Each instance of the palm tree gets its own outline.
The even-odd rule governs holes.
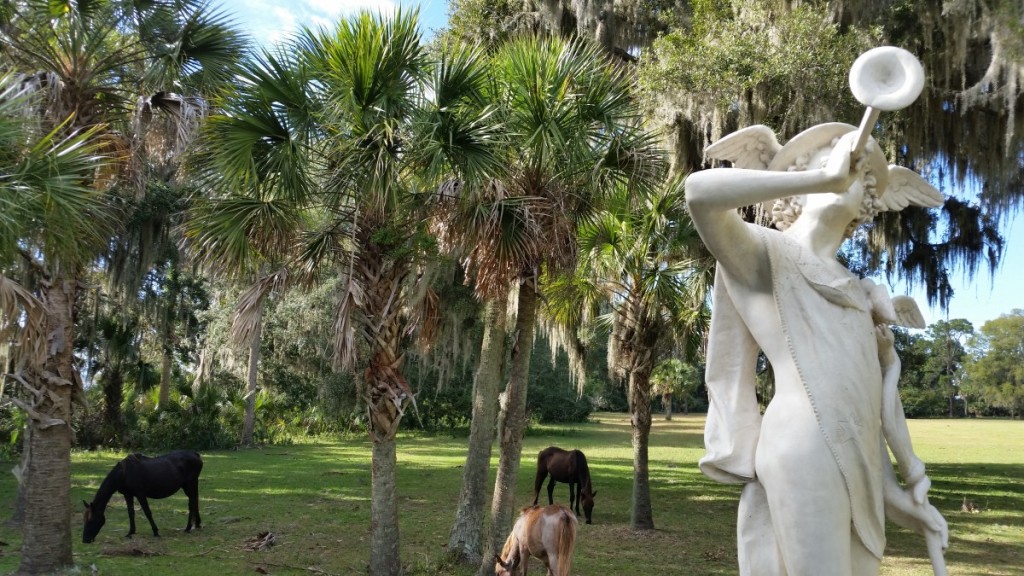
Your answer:
[[[695,357],[709,317],[706,298],[712,279],[713,261],[703,251],[684,207],[681,181],[674,180],[653,191],[620,189],[603,212],[580,227],[581,259],[575,274],[563,276],[552,281],[545,292],[557,321],[568,326],[581,326],[590,320],[598,320],[609,329],[609,370],[627,383],[631,418],[634,470],[631,517],[631,528],[642,530],[654,528],[650,498],[648,464],[648,442],[651,423],[650,399],[652,371],[659,361],[678,347],[689,357]],[[602,305],[611,311],[601,316],[594,314]]]
[[[4,381],[15,383],[7,398],[29,415],[25,445],[31,455],[22,471],[25,507],[23,548],[19,574],[47,573],[72,563],[70,469],[72,398],[82,392],[80,379],[72,360],[74,299],[80,272],[104,246],[104,239],[113,225],[114,208],[105,187],[89,185],[105,161],[99,155],[95,129],[66,135],[67,123],[46,132],[29,116],[40,100],[26,96],[23,77],[7,74],[0,77],[0,174],[0,206],[4,215],[0,219],[0,339],[14,341],[12,371],[3,375]]]
[[[414,400],[402,371],[404,340],[422,316],[415,311],[423,261],[433,248],[425,223],[430,204],[424,201],[440,181],[456,177],[475,182],[474,172],[486,169],[488,129],[479,106],[462,106],[468,86],[465,76],[447,73],[458,68],[459,51],[442,52],[440,63],[430,63],[417,30],[417,14],[400,11],[388,19],[365,12],[339,23],[334,30],[306,31],[277,54],[264,53],[245,68],[239,90],[243,97],[211,121],[208,137],[210,156],[204,169],[221,193],[204,208],[207,215],[189,227],[196,248],[251,266],[263,261],[252,252],[273,244],[285,247],[268,253],[286,258],[293,283],[309,285],[328,277],[338,277],[334,361],[339,368],[354,369],[360,380],[360,396],[366,405],[372,448],[371,544],[370,573],[377,575],[399,574],[401,569],[397,515],[395,438],[401,419]]]
[[[525,424],[526,388],[538,308],[538,288],[542,269],[567,269],[575,264],[575,227],[598,203],[602,194],[619,182],[632,181],[638,186],[649,185],[658,173],[651,136],[639,127],[639,113],[629,96],[630,76],[610,66],[600,50],[584,42],[524,37],[502,46],[490,57],[487,100],[493,103],[492,123],[502,128],[497,153],[504,169],[493,179],[455,186],[460,197],[445,228],[450,243],[462,246],[458,252],[481,298],[488,302],[487,325],[476,376],[473,423],[459,511],[449,538],[453,551],[465,559],[483,558],[481,571],[492,569],[493,551],[499,548],[512,522],[516,502],[515,490]],[[473,498],[486,478],[495,425],[501,448],[491,507],[490,539],[484,543],[485,553],[480,555],[483,498]],[[515,322],[510,343],[509,380],[497,424],[493,422],[505,355],[505,298],[515,293]]]
[[[97,378],[103,390],[104,407],[103,412],[104,436],[115,439],[119,444],[124,432],[124,423],[122,419],[121,408],[124,398],[124,384],[131,368],[138,365],[139,343],[140,337],[137,319],[132,316],[122,317],[115,314],[101,319],[97,329],[99,356],[95,367],[98,371]]]
[[[672,419],[674,397],[680,397],[683,403],[684,414],[688,412],[689,397],[694,392],[702,377],[695,365],[685,362],[676,357],[672,357],[662,361],[656,365],[650,377],[651,385],[651,392],[661,396],[666,421]]]
[[[20,251],[26,266],[17,271],[18,279],[46,303],[46,318],[57,341],[42,368],[48,386],[69,397],[80,381],[71,350],[76,295],[89,266],[96,267],[122,229],[124,206],[182,146],[195,118],[193,93],[168,93],[168,85],[183,90],[229,80],[232,70],[224,63],[238,53],[238,39],[203,2],[186,0],[146,3],[117,0],[86,2],[54,1],[6,3],[4,25],[0,30],[0,67],[18,73],[19,89],[37,94],[33,107],[26,110],[54,143],[69,138],[93,138],[91,154],[100,151],[113,162],[98,164],[95,170],[70,172],[64,177],[80,191],[60,206],[33,205],[8,214],[24,220],[16,225],[26,238],[3,237]],[[64,502],[69,502],[70,435],[32,430],[27,445],[32,458],[27,467],[25,482],[28,492],[22,572],[46,571],[70,562],[70,514]],[[171,132],[153,129],[163,118],[179,128]],[[53,421],[61,421],[71,413],[69,403],[60,415]]]

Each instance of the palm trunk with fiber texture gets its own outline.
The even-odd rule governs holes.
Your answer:
[[[499,424],[498,434],[500,445],[499,463],[492,500],[490,532],[487,540],[488,546],[484,553],[479,576],[494,574],[494,557],[501,549],[513,524],[517,503],[515,492],[526,424],[526,406],[528,378],[536,325],[537,297],[532,280],[521,283],[514,340],[511,358],[510,376],[506,391],[506,398]]]
[[[413,395],[402,373],[401,341],[406,328],[402,320],[400,300],[406,269],[402,262],[395,262],[367,241],[356,264],[356,272],[366,289],[362,306],[364,317],[369,324],[362,327],[370,351],[370,358],[364,373],[363,384],[369,419],[369,432],[372,443],[372,473],[370,567],[370,576],[398,576],[402,573],[398,517],[396,479],[397,475],[396,436],[405,409],[412,401]]]
[[[471,428],[468,443],[467,458],[463,471],[463,482],[454,523],[449,536],[448,551],[462,563],[475,565],[482,561],[481,555],[488,476],[497,418],[499,390],[502,378],[505,349],[505,330],[507,310],[507,298],[500,297],[487,303],[485,311],[485,323],[479,363],[475,378]]]
[[[42,420],[33,417],[28,425],[32,427],[29,444],[30,454],[25,472],[26,502],[21,561],[17,573],[21,575],[48,574],[73,564],[71,534],[71,401],[75,382],[72,347],[74,280],[58,276],[52,278],[45,295],[49,355],[40,369],[32,370],[31,384],[43,393],[33,407]]]

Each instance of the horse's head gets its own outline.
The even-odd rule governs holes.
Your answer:
[[[94,503],[87,503],[83,501],[85,507],[84,514],[84,526],[82,539],[83,543],[92,543],[105,523],[105,510],[98,506],[94,506]]]
[[[594,505],[594,498],[596,495],[596,491],[592,492],[588,491],[581,494],[581,496],[584,513],[586,520],[586,524],[592,524],[592,512]]]
[[[515,574],[515,570],[518,564],[518,555],[514,557],[507,562],[502,560],[501,556],[496,554],[495,557],[496,562],[495,569],[495,576],[512,576]]]

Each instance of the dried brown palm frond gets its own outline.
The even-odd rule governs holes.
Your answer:
[[[289,287],[290,275],[288,268],[282,267],[260,277],[240,295],[232,321],[231,336],[234,343],[241,345],[250,342],[262,319],[263,304],[268,296],[275,293],[281,293]]]
[[[162,177],[166,178],[174,174],[184,157],[185,152],[198,134],[201,120],[206,116],[209,107],[204,99],[196,97],[187,97],[171,92],[159,91],[151,95],[141,96],[137,99],[131,123],[132,132],[135,136],[133,160],[139,169],[144,162],[154,163],[162,173]],[[134,169],[136,190],[142,190],[147,175],[144,170]]]
[[[468,278],[473,278],[477,295],[482,299],[505,293],[510,283],[520,276],[525,268],[540,260],[545,248],[542,223],[538,215],[541,206],[535,198],[520,195],[510,196],[502,183],[494,182],[489,187],[489,194],[473,205],[466,207],[459,223],[465,233],[463,245],[472,247],[462,260]]]
[[[0,273],[0,341],[13,342],[9,354],[16,368],[39,367],[45,360],[47,352],[45,332],[45,305],[28,290],[18,283]]]
[[[341,296],[336,307],[334,322],[332,327],[335,339],[332,361],[336,367],[349,367],[356,364],[358,347],[356,338],[357,328],[354,316],[362,307],[365,300],[362,286],[348,275],[343,275],[339,282],[339,292]]]

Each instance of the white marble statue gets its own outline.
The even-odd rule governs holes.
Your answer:
[[[900,210],[908,205],[939,206],[942,195],[915,172],[888,164],[872,139],[856,158],[851,152],[858,135],[853,125],[830,123],[809,128],[781,147],[769,127],[753,126],[737,131],[708,147],[709,157],[732,162],[733,167],[708,169],[690,174],[685,184],[688,207],[701,238],[718,261],[706,377],[711,402],[705,432],[706,454],[699,463],[703,473],[720,482],[744,484],[738,514],[738,552],[741,575],[840,576],[878,575],[885,544],[885,517],[925,535],[937,575],[945,573],[941,554],[948,541],[946,522],[927,499],[928,482],[923,463],[914,455],[896,388],[900,369],[889,324],[924,327],[919,310],[910,298],[889,299],[884,287],[856,277],[835,259],[841,243],[860,225],[884,210]],[[755,363],[761,349],[774,369],[775,393],[762,416],[755,395]],[[736,208],[758,204],[771,213],[778,231],[742,221]],[[897,481],[886,446],[896,458],[904,484]]]

